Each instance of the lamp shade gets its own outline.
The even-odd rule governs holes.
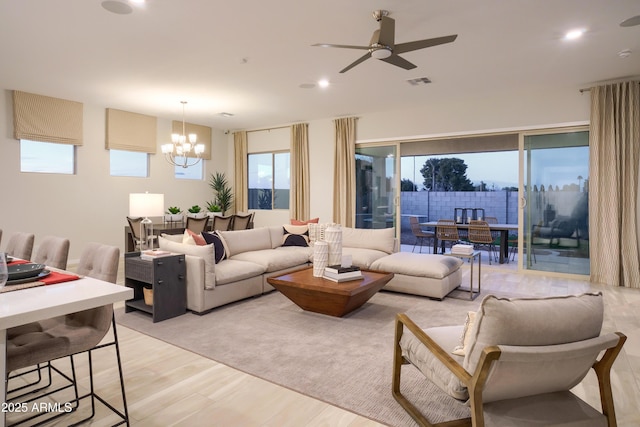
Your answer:
[[[140,193],[131,193],[129,196],[129,216],[134,217],[139,217],[162,216],[164,213],[164,194]]]

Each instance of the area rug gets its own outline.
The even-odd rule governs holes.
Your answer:
[[[124,313],[123,308],[116,311],[117,322],[122,325],[258,377],[348,410],[390,426],[412,426],[417,425],[391,396],[394,324],[396,313],[405,313],[419,325],[424,327],[463,324],[467,311],[477,309],[482,297],[472,301],[449,298],[441,301],[389,292],[380,292],[359,309],[342,318],[338,318],[304,311],[276,291],[265,295],[221,307],[203,316],[190,313],[158,323],[152,323],[149,316],[139,312]],[[402,368],[402,390],[423,412],[433,423],[470,416],[468,407],[442,393],[414,368],[408,365]]]

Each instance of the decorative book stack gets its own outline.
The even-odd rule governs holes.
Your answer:
[[[355,266],[343,267],[339,264],[335,265],[330,265],[325,268],[323,278],[336,282],[341,282],[362,279],[363,277],[359,267]]]
[[[146,260],[151,260],[167,256],[174,255],[172,252],[159,250],[145,250],[140,253],[140,258]]]
[[[451,250],[451,254],[468,255],[472,255],[473,253],[474,247],[473,245],[461,244],[457,244],[452,246]]]

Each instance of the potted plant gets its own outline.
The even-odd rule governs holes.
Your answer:
[[[202,211],[201,213],[202,209],[199,205],[194,205],[188,209],[188,213],[187,215],[193,218],[202,218],[207,215],[203,212]]]
[[[165,216],[165,221],[170,222],[181,222],[183,219],[183,214],[180,208],[178,207],[173,206],[168,208],[166,213]]]
[[[207,202],[207,213],[210,218],[214,217],[215,216],[221,216],[222,214],[221,208],[214,201],[211,201]]]
[[[226,211],[230,209],[233,202],[233,193],[231,188],[228,183],[225,173],[216,172],[215,174],[211,174],[209,184],[212,189],[213,189],[215,198],[213,202],[219,207],[223,215],[225,215]]]

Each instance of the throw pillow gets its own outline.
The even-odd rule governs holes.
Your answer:
[[[224,246],[220,236],[215,232],[203,232],[202,235],[207,244],[214,244],[214,256],[216,264],[220,262],[221,260],[226,258],[226,255]]]
[[[476,312],[470,311],[467,314],[462,335],[460,338],[460,345],[456,346],[452,352],[454,354],[461,356],[465,356],[468,347],[471,339],[471,330],[475,321]]]
[[[308,225],[292,225],[286,224],[282,227],[284,228],[284,233],[282,246],[301,246],[305,247],[309,246],[308,229]]]
[[[185,229],[185,231],[183,239],[183,243],[188,244],[193,244],[197,245],[202,246],[206,245],[207,243],[203,237],[201,235],[194,232],[188,229]]]
[[[303,225],[307,225],[311,223],[319,223],[319,216],[318,218],[314,218],[306,221],[304,221],[293,219],[290,220],[290,224],[293,225],[299,225],[297,226]]]

